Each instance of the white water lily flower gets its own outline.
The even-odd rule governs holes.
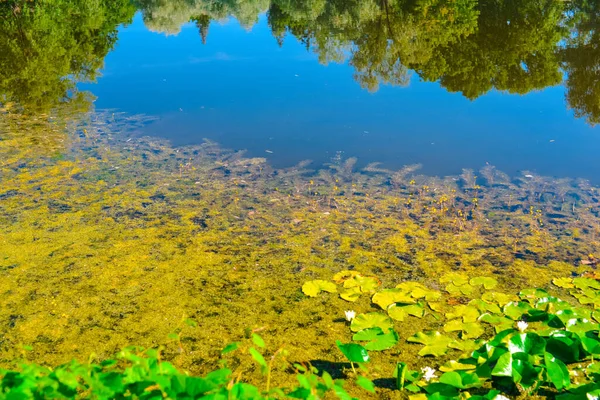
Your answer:
[[[493,400],[511,400],[507,397],[503,395],[499,394],[495,396]]]
[[[527,328],[528,327],[528,323],[522,320],[517,322],[517,327],[520,332],[524,332]]]
[[[435,374],[436,370],[432,368],[427,366],[428,367],[423,367],[421,370],[423,374],[423,378],[428,382],[432,379],[437,377]]]
[[[345,317],[347,320],[348,321],[352,321],[356,316],[356,312],[351,310],[347,311],[345,311]]]
[[[587,393],[589,394],[586,394],[587,399],[590,400],[600,400],[600,396],[594,395]]]

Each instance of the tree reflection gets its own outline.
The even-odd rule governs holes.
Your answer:
[[[117,25],[131,20],[136,9],[126,0],[97,0],[37,1],[16,0],[0,2],[0,102],[5,103],[15,102],[25,111],[46,111],[57,106],[66,104],[77,109],[88,108],[91,99],[89,93],[78,93],[74,84],[78,81],[87,81],[95,79],[106,55],[117,40]]]

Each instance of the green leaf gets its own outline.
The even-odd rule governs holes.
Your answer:
[[[423,317],[425,312],[423,306],[419,305],[421,304],[400,305],[393,304],[388,307],[387,311],[389,316],[393,319],[399,321],[404,321],[405,316],[411,315],[419,318]]]
[[[521,301],[519,302],[512,302],[505,305],[503,309],[504,315],[514,320],[518,320],[522,319],[522,316],[532,309],[531,304]]]
[[[453,371],[449,372],[446,372],[439,377],[439,382],[452,386],[459,389],[465,389],[477,387],[481,387],[481,382],[477,374],[463,371]]]
[[[239,346],[239,342],[233,342],[228,344],[222,349],[221,354],[223,355],[231,352],[236,350]]]
[[[262,367],[263,375],[268,369],[268,365],[263,356],[260,352],[253,347],[249,348],[249,352],[254,360]]]
[[[191,327],[197,327],[198,325],[196,321],[190,318],[188,318],[184,320],[184,322],[185,324]]]
[[[407,339],[408,342],[420,343],[425,345],[425,347],[419,351],[419,355],[424,356],[428,355],[439,356],[446,354],[448,350],[448,345],[453,341],[450,338],[438,332],[434,331],[430,331],[426,333],[424,332],[419,332]]]
[[[375,312],[371,312],[373,313],[359,314],[353,319],[351,323],[351,329],[354,333],[368,328],[378,327],[385,331],[390,330],[393,326],[393,321],[386,315],[381,313]]]
[[[369,362],[370,358],[367,350],[363,346],[356,344],[351,343],[345,344],[339,341],[335,341],[337,346],[344,355],[349,361],[358,363]]]
[[[463,305],[460,305],[453,308],[453,312],[447,314],[446,317],[448,319],[462,318],[462,322],[475,322],[480,315],[479,311],[476,307]]]
[[[598,290],[600,289],[600,282],[597,281],[593,279],[582,277],[577,277],[572,280],[573,285],[577,288],[580,289],[585,289],[590,288]]]
[[[252,336],[253,343],[257,346],[263,348],[265,347],[265,343],[261,336],[255,333],[253,333]]]
[[[479,323],[475,322],[463,323],[461,320],[458,319],[447,322],[443,328],[445,332],[462,331],[461,337],[464,339],[471,339],[476,338],[480,336],[484,333],[484,329]]]
[[[496,304],[500,306],[501,307],[507,304],[512,301],[513,301],[514,297],[515,296],[510,296],[506,294],[498,292],[485,292],[484,294],[483,292],[481,299],[486,302]]]
[[[534,333],[518,333],[509,338],[508,349],[510,353],[514,353],[521,352],[531,355],[543,355],[545,351],[546,342],[543,338],[538,335]]]
[[[561,361],[557,359],[551,354],[546,352],[544,355],[544,359],[547,372],[548,376],[552,382],[559,391],[570,386],[570,381],[569,372],[565,364]]]
[[[382,329],[378,327],[365,329],[353,335],[352,340],[357,341],[370,341],[364,347],[370,351],[380,351],[390,349],[398,343],[399,339],[398,334],[394,330],[390,330],[384,333]]]
[[[366,293],[371,293],[375,291],[379,287],[381,283],[379,279],[375,277],[367,276],[357,275],[352,278],[344,281],[344,288],[360,287],[361,292]]]
[[[304,294],[310,297],[315,297],[322,291],[333,293],[337,292],[337,286],[332,282],[321,280],[314,280],[303,283],[302,290]]]
[[[562,278],[553,278],[552,283],[556,286],[563,288],[574,288],[575,286],[572,279],[570,278],[564,277]]]
[[[360,289],[360,287],[350,287],[352,288],[347,288],[342,290],[340,293],[340,297],[345,300],[350,302],[354,302],[357,301],[360,297],[362,293]]]
[[[372,381],[362,376],[359,376],[356,381],[357,385],[371,393],[375,393],[375,387]]]
[[[407,364],[403,362],[398,362],[396,365],[396,369],[394,375],[396,379],[396,388],[399,390],[405,389],[404,388],[406,378],[407,368]]]
[[[468,276],[464,274],[454,273],[449,273],[439,278],[440,283],[451,283],[457,286],[460,286],[468,284],[469,280]]]
[[[434,301],[438,300],[441,296],[440,292],[435,290],[429,289],[420,283],[410,281],[412,282],[403,282],[397,285],[396,288],[400,289],[410,294],[410,296],[416,299],[424,298],[428,301]]]
[[[380,291],[373,295],[372,300],[373,303],[379,305],[383,310],[387,309],[390,305],[395,303],[412,304],[416,302],[410,295],[410,294],[401,289],[385,289]]]
[[[494,315],[487,313],[480,315],[479,321],[487,323],[495,327],[496,334],[505,330],[513,328],[515,322],[511,319],[507,318],[503,316]]]
[[[496,287],[498,283],[497,280],[491,277],[476,277],[474,278],[473,278],[469,281],[470,285],[474,286],[478,286],[483,285],[486,290],[490,290]]]

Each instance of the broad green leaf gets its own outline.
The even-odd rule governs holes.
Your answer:
[[[451,372],[446,372],[439,377],[439,382],[452,386],[459,389],[465,389],[477,387],[481,387],[481,382],[477,374],[464,371],[449,371]]]
[[[577,277],[572,280],[573,285],[577,288],[580,289],[585,289],[589,288],[596,289],[596,290],[600,289],[600,282],[590,278],[581,277]]]
[[[461,337],[464,339],[472,339],[476,338],[480,336],[484,333],[484,329],[478,322],[473,322],[465,323],[458,319],[447,322],[444,327],[444,331],[446,332],[461,331]]]
[[[368,328],[379,327],[385,332],[393,327],[393,321],[386,315],[381,313],[375,312],[371,312],[373,313],[359,314],[352,320],[351,325],[351,329],[354,333]]]
[[[397,333],[393,330],[389,330],[385,333],[380,327],[375,327],[362,330],[353,335],[352,340],[357,341],[370,341],[363,346],[370,351],[380,351],[390,349],[398,343],[399,338]]]
[[[491,303],[497,304],[501,307],[514,300],[516,296],[510,296],[506,294],[498,292],[487,292],[483,293],[481,298],[485,301]]]
[[[351,279],[361,274],[357,271],[345,270],[337,273],[333,276],[333,281],[339,284],[340,284],[349,279]]]
[[[468,276],[464,275],[465,274],[453,273],[449,273],[439,278],[440,283],[451,283],[457,286],[460,286],[468,284],[469,280]]]
[[[369,392],[374,393],[375,393],[375,387],[372,381],[362,376],[359,376],[356,381],[357,385]]]
[[[479,321],[487,323],[495,327],[496,334],[505,330],[513,328],[515,323],[514,320],[498,315],[494,315],[487,313],[480,315]]]
[[[469,353],[476,349],[481,347],[484,341],[480,339],[478,340],[454,340],[447,346],[450,348],[462,351],[466,353]]]
[[[358,300],[360,297],[362,293],[359,287],[354,287],[342,289],[340,293],[340,297],[345,300],[350,302],[354,302]]]
[[[472,364],[464,364],[455,360],[450,360],[440,367],[440,371],[445,372],[463,370],[473,370],[477,367],[476,366]]]
[[[547,372],[548,376],[552,382],[559,391],[566,387],[570,387],[570,381],[569,372],[565,364],[561,361],[557,359],[551,354],[546,352],[544,355],[544,359]]]
[[[441,297],[441,293],[438,291],[430,289],[419,283],[410,281],[411,282],[403,282],[397,285],[396,288],[401,289],[410,294],[410,296],[416,299],[424,298],[428,301],[433,301],[437,300]]]
[[[259,352],[253,347],[249,348],[249,352],[254,360],[262,367],[262,373],[264,374],[266,373],[268,369],[268,365],[263,356],[260,352]]]
[[[564,277],[562,278],[553,278],[552,283],[556,286],[563,288],[568,288],[566,289],[574,288],[575,286],[572,279],[570,278]]]
[[[534,333],[519,333],[510,337],[508,344],[508,349],[510,353],[515,353],[520,352],[525,353],[529,355],[543,355],[545,351],[546,342],[543,338],[538,335]]]
[[[498,314],[502,313],[502,311],[498,304],[494,303],[490,303],[485,301],[481,299],[472,299],[468,304],[469,306],[477,308],[480,312],[481,313],[487,313]]]
[[[448,350],[448,345],[453,341],[450,338],[436,331],[431,331],[427,332],[419,332],[407,339],[407,342],[420,343],[426,346],[419,351],[419,355],[424,356],[428,355],[439,356],[444,355]]]
[[[521,301],[519,302],[512,302],[505,305],[503,309],[504,315],[514,320],[518,320],[522,319],[522,316],[532,309],[531,304]]]
[[[424,309],[420,304],[403,305],[405,306],[393,304],[388,307],[387,311],[389,316],[393,319],[399,321],[403,321],[406,316],[411,315],[420,318],[424,316]]]
[[[473,278],[469,281],[470,285],[474,286],[478,286],[483,285],[483,286],[486,290],[490,290],[496,287],[498,283],[497,280],[491,277],[477,277]]]
[[[265,343],[261,336],[255,333],[253,333],[252,336],[253,343],[259,347],[263,348],[265,347]]]
[[[446,315],[447,319],[463,318],[462,319],[463,322],[475,322],[480,315],[480,313],[478,309],[472,306],[460,305],[455,307],[454,307],[452,312],[451,312]]]
[[[336,343],[337,346],[344,355],[349,361],[358,363],[369,362],[370,358],[366,349],[362,346],[358,344],[351,343],[347,344],[344,344],[338,340]]]
[[[310,297],[315,297],[322,291],[333,293],[337,292],[336,285],[332,282],[321,280],[314,280],[303,283],[302,290],[304,294]]]
[[[373,303],[376,304],[385,310],[392,304],[397,303],[409,304],[413,304],[417,301],[410,296],[410,294],[401,289],[385,289],[380,291],[373,295],[372,300]]]
[[[381,282],[378,278],[369,276],[356,275],[352,278],[344,281],[344,288],[360,287],[361,292],[366,293],[370,293],[374,292],[381,283]]]
[[[226,345],[221,352],[223,355],[236,350],[239,346],[239,342],[233,342]]]
[[[449,283],[445,288],[446,291],[451,294],[455,296],[462,295],[471,295],[474,290],[474,288],[470,285],[468,283],[461,286],[458,286],[453,283]]]

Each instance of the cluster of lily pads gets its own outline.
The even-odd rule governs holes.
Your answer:
[[[362,296],[369,296],[373,307],[380,310],[365,313],[345,312],[353,334],[351,343],[337,342],[338,348],[352,364],[364,365],[370,361],[369,351],[383,351],[391,349],[399,343],[400,335],[395,328],[396,322],[412,318],[421,319],[429,313],[438,322],[436,329],[420,331],[406,338],[407,342],[423,345],[417,354],[430,364],[419,371],[411,370],[400,360],[391,360],[396,366],[395,374],[397,389],[409,391],[411,400],[430,399],[507,399],[511,397],[539,395],[565,400],[580,400],[598,399],[600,395],[600,362],[595,361],[600,355],[600,313],[595,309],[600,308],[600,281],[585,277],[553,279],[553,293],[564,292],[567,296],[565,301],[543,289],[526,289],[513,296],[494,290],[499,283],[492,277],[468,277],[457,272],[442,276],[438,283],[439,290],[430,288],[418,282],[402,282],[394,288],[381,288],[381,282],[378,278],[361,274],[355,271],[344,271],[335,275],[332,282],[321,280],[306,282],[302,289],[307,296],[316,297],[320,292],[339,293],[341,298],[352,303]]]

